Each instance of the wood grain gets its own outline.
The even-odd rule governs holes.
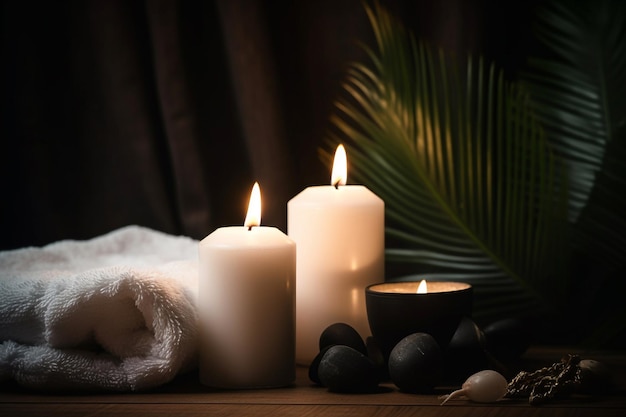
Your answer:
[[[300,416],[391,417],[418,416],[422,417],[443,416],[485,417],[506,415],[511,417],[576,416],[585,417],[626,416],[626,352],[608,353],[586,354],[586,356],[605,361],[616,373],[616,389],[607,395],[595,396],[578,396],[541,406],[530,406],[526,400],[503,400],[493,404],[477,404],[464,400],[454,400],[441,407],[437,395],[418,395],[399,392],[392,383],[382,384],[379,392],[370,394],[341,394],[328,392],[325,388],[316,386],[309,381],[306,368],[298,367],[296,384],[292,387],[264,390],[223,391],[204,387],[199,382],[196,374],[183,375],[169,384],[151,392],[127,394],[109,394],[67,393],[59,394],[37,393],[9,384],[2,385],[0,395],[0,417],[59,416],[131,416],[135,417],[186,416]],[[560,349],[543,349],[530,350],[528,357],[533,366],[558,360],[564,351]],[[449,392],[449,387],[440,393]]]

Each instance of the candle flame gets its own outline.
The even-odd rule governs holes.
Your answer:
[[[347,179],[347,159],[345,150],[344,146],[341,144],[339,144],[335,153],[333,166],[331,178],[331,184],[337,188],[341,185],[346,185]]]
[[[419,285],[416,292],[418,294],[425,294],[428,292],[427,289],[427,284],[426,280],[422,280]]]
[[[255,182],[251,192],[247,214],[244,222],[244,226],[251,230],[255,226],[260,226],[261,220],[261,199],[260,188],[258,182]]]

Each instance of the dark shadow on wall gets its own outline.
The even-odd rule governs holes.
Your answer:
[[[373,41],[361,0],[286,1],[230,0],[61,1],[7,0],[1,4],[0,164],[1,184],[0,249],[45,244],[56,240],[89,238],[128,224],[138,224],[167,232],[201,238],[219,226],[243,223],[251,183],[260,181],[263,198],[263,224],[286,228],[286,202],[306,186],[328,183],[331,169],[320,161],[317,150],[324,144],[328,122],[348,62],[366,57],[356,43]],[[532,3],[465,0],[420,1],[396,0],[380,2],[399,15],[418,36],[451,51],[481,53],[514,74],[524,58]]]

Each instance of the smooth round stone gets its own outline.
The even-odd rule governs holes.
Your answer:
[[[372,335],[366,338],[365,344],[367,349],[367,355],[370,360],[375,364],[380,380],[385,380],[389,379],[388,374],[386,361],[384,355],[380,346]]]
[[[603,363],[592,359],[582,359],[578,365],[581,370],[580,380],[581,382],[579,392],[586,394],[596,394],[610,392],[613,384],[611,371],[609,367]]]
[[[438,344],[432,336],[426,333],[414,333],[402,339],[392,350],[389,357],[388,364],[389,376],[392,381],[401,391],[413,393],[424,393],[429,392],[442,380],[443,372],[443,354]]]
[[[367,357],[355,349],[344,345],[335,345],[329,347],[321,359],[317,371],[321,383],[331,391],[338,392],[372,392],[377,388],[379,381],[378,371],[374,363]]]
[[[505,363],[518,360],[530,345],[533,339],[533,335],[532,329],[528,322],[521,319],[511,318],[501,319],[483,327],[483,332],[487,343],[486,347],[487,351],[497,359]]]
[[[366,345],[358,332],[351,326],[345,323],[334,323],[325,329],[320,336],[319,343],[319,348],[321,352],[325,347],[335,345],[345,345],[353,348],[365,355],[367,355]]]
[[[481,329],[469,318],[465,317],[461,321],[450,342],[444,352],[444,358],[445,378],[446,382],[457,384],[464,382],[467,377],[479,371],[487,368],[488,359],[485,351],[486,345],[485,337]]]
[[[327,346],[318,353],[309,366],[309,370],[308,375],[310,380],[319,385],[323,385],[319,377],[318,370],[321,360],[324,355],[331,346]]]

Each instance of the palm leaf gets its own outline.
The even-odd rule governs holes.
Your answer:
[[[539,9],[536,29],[537,37],[547,48],[549,56],[539,56],[530,60],[530,67],[524,78],[532,97],[535,111],[545,127],[547,137],[558,155],[568,164],[570,191],[569,218],[573,225],[574,248],[593,273],[577,277],[586,285],[581,296],[600,319],[611,315],[620,326],[601,326],[599,332],[607,340],[626,328],[626,310],[620,302],[607,303],[607,295],[624,287],[623,280],[614,278],[623,274],[626,264],[626,158],[626,2],[601,0],[597,2],[552,2]]]
[[[545,283],[556,282],[558,287],[565,271],[564,234],[564,181],[559,180],[561,170],[545,141],[540,127],[530,110],[527,97],[518,87],[508,84],[494,67],[469,58],[465,66],[457,65],[455,60],[420,43],[376,3],[373,8],[366,7],[377,41],[377,51],[367,48],[371,64],[356,63],[350,68],[344,87],[347,95],[336,102],[338,112],[331,117],[337,132],[329,138],[333,144],[346,141],[351,175],[377,193],[386,203],[387,260],[392,263],[415,265],[414,272],[428,271],[427,279],[460,280],[472,283],[476,292],[474,317],[488,321],[504,314],[519,314],[552,305],[555,300],[546,298]]]
[[[626,167],[623,163],[626,149],[626,3],[619,1],[600,1],[595,3],[577,2],[563,3],[553,2],[538,10],[537,37],[549,48],[554,58],[536,57],[530,60],[530,71],[525,74],[525,81],[532,96],[534,109],[546,129],[547,137],[556,151],[569,165],[570,200],[569,219],[578,225],[578,244],[592,243],[584,246],[583,252],[592,253],[602,262],[617,267],[624,266],[626,259],[626,219],[623,214],[626,207]]]

